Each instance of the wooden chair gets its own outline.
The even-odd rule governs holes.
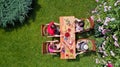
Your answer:
[[[43,42],[42,45],[42,54],[46,54],[57,55],[57,53],[50,53],[48,50],[48,43],[50,42]]]
[[[48,35],[47,32],[46,28],[47,30],[47,25],[42,24],[41,27],[41,35],[43,36]]]
[[[42,54],[47,54],[48,52],[48,48],[47,50],[48,46],[47,43],[43,42],[42,45]]]
[[[96,51],[96,48],[95,41],[90,39],[80,39],[76,41],[78,42],[76,43],[83,41],[81,40],[86,40],[87,41],[92,43],[90,44],[88,44],[88,48],[89,50],[87,51]]]
[[[46,25],[42,24],[41,27],[41,34],[42,36],[53,37],[61,37],[58,35],[50,36],[47,32],[47,23]],[[58,27],[59,27],[59,25],[55,25]]]

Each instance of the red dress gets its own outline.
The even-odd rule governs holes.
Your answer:
[[[54,24],[54,22],[50,22],[47,28],[47,30],[48,34],[52,36],[55,35],[55,30],[50,27]]]

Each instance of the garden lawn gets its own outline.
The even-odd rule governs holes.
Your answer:
[[[90,16],[90,14],[91,10],[95,8],[96,4],[94,0],[34,0],[33,8],[33,12],[31,13],[30,14],[29,20],[27,20],[26,19],[25,24],[18,25],[13,28],[14,27],[10,27],[5,29],[0,28],[0,67],[94,67],[95,65],[95,54],[91,53],[79,56],[78,56],[76,60],[61,60],[59,56],[43,55],[41,54],[42,42],[48,40],[52,40],[49,38],[43,37],[41,36],[40,27],[41,24],[45,24],[50,22],[51,21],[59,22],[59,17],[62,16],[70,16],[72,15],[78,18],[85,18]]]

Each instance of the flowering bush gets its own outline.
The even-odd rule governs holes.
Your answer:
[[[98,49],[97,53],[98,52],[97,54],[99,59],[96,59],[96,62],[102,64],[106,64],[109,59],[112,63],[113,63],[115,67],[120,67],[120,56],[119,58],[120,52],[120,38],[119,40],[120,35],[119,30],[120,32],[120,0],[97,0],[95,1],[99,4],[98,5],[92,12],[93,15],[95,20],[96,25],[95,26],[95,37],[100,37],[97,39],[102,38],[104,38],[103,42],[102,40],[101,43],[97,42]]]

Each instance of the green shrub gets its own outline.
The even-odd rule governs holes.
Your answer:
[[[31,8],[30,8],[32,1],[33,0],[0,0],[0,26],[5,27],[7,27],[7,24],[10,24],[15,25],[16,22],[24,23],[22,22],[24,21],[26,16],[27,16],[27,14]]]

